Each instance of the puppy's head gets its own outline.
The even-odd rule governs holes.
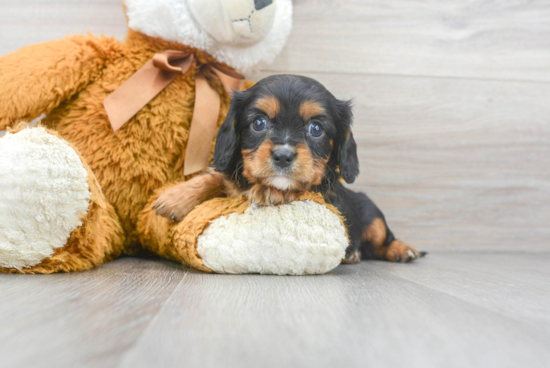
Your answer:
[[[218,133],[213,161],[215,169],[236,178],[241,178],[252,184],[261,184],[282,190],[303,191],[322,184],[323,180],[338,180],[340,175],[348,183],[353,182],[359,173],[355,142],[350,129],[352,118],[350,102],[338,100],[318,82],[306,77],[290,75],[277,75],[263,79],[245,92],[235,93],[227,116]]]

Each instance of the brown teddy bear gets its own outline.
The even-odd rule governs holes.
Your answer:
[[[233,272],[308,273],[325,272],[339,263],[346,238],[337,212],[324,204],[320,198],[308,198],[301,205],[327,210],[337,229],[328,262],[326,253],[315,267],[304,265],[269,269],[270,265],[231,268],[212,255],[211,267],[206,267],[197,249],[213,249],[200,245],[197,237],[214,219],[227,214],[227,208],[234,208],[236,213],[244,214],[249,205],[241,199],[219,199],[203,205],[183,223],[178,224],[154,215],[150,208],[162,190],[199,172],[207,165],[216,132],[228,110],[231,88],[246,88],[243,78],[237,72],[248,72],[272,60],[282,49],[290,32],[292,7],[291,0],[123,0],[130,30],[124,43],[108,37],[77,36],[30,46],[0,58],[0,130],[11,130],[0,141],[0,271],[11,273],[47,273],[86,270],[126,253],[150,252],[206,270]],[[20,123],[43,117],[38,128],[30,128]],[[299,259],[299,255],[290,255],[282,260]]]
[[[108,37],[76,36],[27,47],[0,59],[0,129],[11,130],[0,141],[0,273],[49,273],[87,270],[126,253],[150,252],[207,271],[238,273],[246,272],[288,274],[324,273],[338,265],[348,244],[345,228],[336,209],[326,204],[320,196],[308,193],[292,204],[276,207],[252,208],[244,198],[217,198],[200,205],[179,224],[155,215],[152,205],[163,190],[200,172],[208,163],[216,131],[228,110],[231,88],[246,88],[243,77],[235,71],[247,72],[273,59],[282,49],[290,31],[292,6],[290,0],[123,0],[130,30],[124,44]],[[21,124],[43,115],[39,127],[31,128]]]

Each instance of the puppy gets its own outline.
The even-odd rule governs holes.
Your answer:
[[[251,203],[258,205],[277,205],[294,201],[302,192],[311,191],[322,193],[327,202],[337,207],[345,218],[350,240],[344,263],[356,263],[363,259],[374,258],[397,262],[411,262],[423,254],[414,248],[396,239],[388,227],[383,214],[367,196],[347,189],[342,182],[352,183],[360,171],[354,138],[351,131],[352,113],[350,102],[338,100],[318,82],[307,77],[291,75],[275,75],[262,80],[245,92],[235,92],[227,117],[218,132],[212,166],[203,174],[169,189],[160,195],[154,207],[158,214],[180,222],[196,205],[214,197],[247,195]]]

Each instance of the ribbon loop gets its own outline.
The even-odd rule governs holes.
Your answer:
[[[167,50],[157,54],[117,89],[106,98],[103,103],[112,127],[115,132],[120,128],[172,82],[178,75],[187,73],[195,61],[194,54],[176,50]],[[217,91],[210,86],[202,73],[198,72],[195,77],[195,103],[184,161],[184,175],[189,175],[202,170],[207,167],[210,150],[214,137],[219,116],[220,104],[220,97]],[[243,91],[245,81],[244,76],[233,70],[226,68],[219,64],[206,64],[205,67],[213,71],[230,97],[233,90]]]
[[[184,63],[186,58],[190,57],[192,62],[193,55],[185,52],[172,50],[167,50],[167,51],[160,53],[155,54],[152,60],[153,64],[156,68],[164,70],[175,73],[185,73],[182,68],[179,64]],[[173,66],[170,62],[175,61]]]

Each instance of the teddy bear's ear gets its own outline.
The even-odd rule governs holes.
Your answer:
[[[239,149],[239,138],[237,134],[236,128],[238,113],[242,108],[244,102],[242,98],[239,97],[244,94],[233,90],[233,98],[227,115],[218,132],[215,145],[215,149],[212,161],[214,167],[216,171],[232,175],[236,169],[241,153]]]

